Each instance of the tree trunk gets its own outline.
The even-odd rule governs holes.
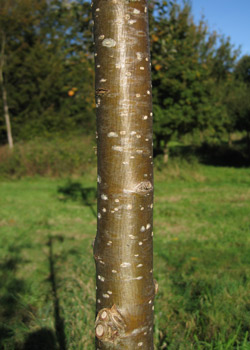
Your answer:
[[[2,97],[3,103],[4,115],[6,126],[8,143],[10,148],[13,148],[13,141],[11,127],[10,119],[9,114],[9,110],[7,100],[7,93],[4,82],[3,73],[4,60],[5,48],[5,36],[3,32],[2,35],[1,49],[0,66],[0,82],[2,90]]]
[[[231,132],[228,132],[228,145],[230,149],[232,146],[232,136]]]
[[[250,131],[247,131],[247,145],[248,155],[250,152]]]
[[[153,316],[155,288],[153,277],[153,249],[152,245],[153,191],[152,112],[150,64],[147,6],[146,0],[137,1],[113,0],[94,0],[93,7],[95,48],[97,127],[98,180],[98,215],[97,234],[94,246],[94,254],[96,265],[96,349],[129,350],[140,349],[153,350]]]
[[[164,152],[163,159],[163,163],[166,164],[168,163],[169,157],[169,150],[168,143],[165,143],[164,149],[163,152]]]

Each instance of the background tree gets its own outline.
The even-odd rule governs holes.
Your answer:
[[[248,153],[250,149],[250,102],[249,98],[250,90],[250,56],[243,56],[243,58],[239,60],[235,68],[233,78],[234,85],[230,92],[228,96],[227,105],[230,111],[231,115],[234,115],[234,119],[235,129],[236,129],[242,132],[246,132],[247,136]]]
[[[30,12],[30,20],[23,26],[21,31],[13,31],[12,36],[13,40],[9,41],[6,49],[8,54],[5,66],[5,84],[9,92],[9,107],[12,117],[13,132],[16,140],[33,138],[37,135],[43,136],[68,130],[78,130],[80,126],[86,133],[94,131],[94,95],[91,86],[93,79],[93,54],[91,54],[91,29],[90,4],[82,1],[77,1],[70,3],[55,1],[48,2],[36,2],[27,2],[26,10]],[[2,131],[2,142],[4,142],[4,135],[5,127],[3,123],[0,127]],[[3,22],[0,27],[5,27]],[[18,28],[22,25],[19,23]]]
[[[4,61],[6,40],[6,36],[4,32],[2,32],[1,35],[1,48],[0,67],[0,82],[2,90],[2,97],[3,105],[4,115],[6,126],[8,143],[10,148],[13,148],[13,141],[10,121],[8,104],[7,97],[7,93],[5,85],[5,83],[3,75]]]
[[[10,14],[4,15],[7,4],[12,4],[10,0],[2,0],[3,6],[0,15],[0,29],[11,32],[11,40],[6,40],[4,72],[4,86],[8,100],[7,106],[9,111],[14,139],[18,141],[66,133],[70,130],[74,133],[81,130],[86,134],[93,134],[95,128],[93,83],[94,79],[93,63],[94,59],[91,37],[92,24],[90,3],[83,0],[67,1],[51,0],[15,2],[11,9],[12,16],[9,21],[5,21]],[[233,88],[232,80],[239,81],[239,73],[233,73],[238,52],[233,49],[229,39],[219,36],[214,32],[210,32],[204,20],[197,24],[193,21],[190,7],[186,4],[160,2],[152,1],[150,5],[150,33],[152,52],[152,71],[155,121],[154,125],[155,153],[164,153],[167,158],[169,140],[181,140],[184,135],[198,134],[201,142],[208,138],[218,140],[226,134],[231,134],[235,129],[235,122],[228,104]],[[0,143],[6,143],[6,124],[3,113],[0,117]],[[4,110],[3,99],[0,103],[0,110]],[[20,11],[15,11],[16,6],[21,6]]]
[[[236,55],[231,46],[229,41],[221,38],[219,43],[217,33],[209,33],[206,23],[202,21],[197,25],[193,23],[190,6],[186,4],[182,7],[176,4],[168,5],[158,5],[156,13],[151,20],[151,37],[153,72],[153,90],[155,147],[157,152],[164,152],[167,160],[167,145],[173,136],[180,137],[195,130],[202,132],[209,129],[213,133],[219,133],[223,131],[226,120],[226,110],[222,100],[222,93],[218,93],[218,84],[224,84],[228,74],[232,68]]]
[[[246,86],[250,86],[250,57],[249,55],[245,55],[238,61],[234,71],[235,77],[237,80],[242,81],[248,85]]]
[[[8,142],[11,149],[13,146],[13,141],[11,128],[11,124],[9,112],[9,107],[8,102],[6,82],[5,68],[6,64],[9,60],[11,55],[11,51],[6,43],[11,40],[15,45],[20,44],[23,36],[28,36],[29,34],[28,28],[33,19],[32,17],[35,13],[35,7],[31,11],[32,2],[29,0],[20,1],[6,0],[0,0],[0,36],[1,46],[0,69],[0,82],[2,90],[2,99]]]

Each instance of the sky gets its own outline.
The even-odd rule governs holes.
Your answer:
[[[241,45],[241,56],[246,54],[250,55],[250,0],[190,0],[192,8],[192,12],[196,24],[202,18],[202,14],[211,31],[215,31],[219,33],[231,38],[231,43],[237,48]]]

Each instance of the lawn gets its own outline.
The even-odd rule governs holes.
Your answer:
[[[250,169],[218,167],[201,165],[180,167],[176,165],[155,174],[154,234],[154,275],[159,284],[159,292],[156,298],[155,313],[155,349],[182,350],[196,349],[207,350],[250,350],[250,170]],[[95,178],[93,170],[88,175],[72,180],[33,177],[16,180],[2,180],[0,184],[0,279],[0,350],[94,350],[95,284],[95,270],[92,249],[96,228],[95,205]]]

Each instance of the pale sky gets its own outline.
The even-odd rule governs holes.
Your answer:
[[[231,43],[235,45],[235,49],[241,46],[241,55],[250,54],[250,0],[190,0],[192,8],[192,13],[194,17],[196,24],[201,18],[203,14],[211,32],[214,30],[220,34],[224,34],[227,38],[229,35],[231,39]]]

